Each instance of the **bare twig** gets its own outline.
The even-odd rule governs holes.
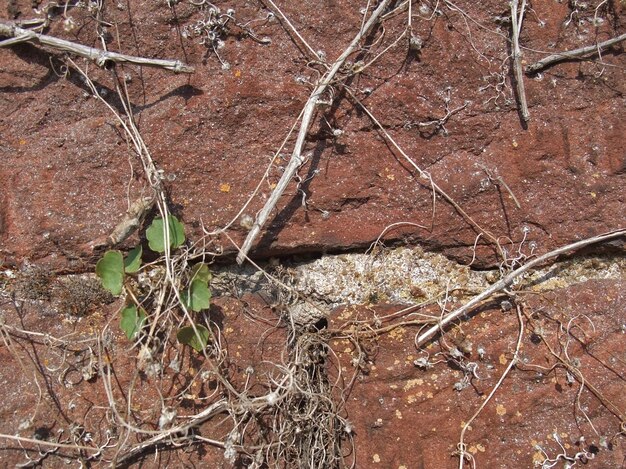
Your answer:
[[[285,22],[302,43],[317,60],[322,60],[318,53],[313,49],[301,35],[295,27],[288,18],[272,0],[267,0],[268,3],[278,12],[280,16]]]
[[[450,313],[442,319],[435,325],[431,327],[416,337],[415,342],[416,346],[420,347],[437,333],[445,326],[449,324],[495,293],[509,287],[513,282],[517,278],[530,269],[541,264],[547,260],[569,251],[578,249],[593,244],[620,237],[626,235],[626,228],[582,240],[556,249],[536,258],[513,271],[472,299],[464,305]]]
[[[74,444],[68,444],[37,439],[31,438],[22,437],[18,435],[0,434],[0,438],[5,439],[26,443],[56,448],[61,448],[78,450],[91,451],[98,453],[102,450],[100,448]]]
[[[0,42],[0,47],[13,45],[22,42],[32,42],[47,46],[59,51],[71,53],[88,59],[93,61],[100,67],[104,67],[108,62],[123,63],[130,63],[138,65],[147,66],[158,67],[178,73],[194,73],[194,68],[178,60],[151,59],[142,57],[137,57],[103,50],[86,46],[51,36],[37,33],[31,30],[21,28],[15,24],[3,21],[0,21],[0,36],[10,37],[10,39]]]
[[[114,246],[126,240],[132,233],[138,229],[147,213],[151,210],[157,198],[153,197],[141,197],[131,204],[125,215],[106,239],[97,241],[91,244],[93,248],[105,246]]]
[[[554,64],[562,61],[580,58],[591,55],[597,54],[603,50],[607,49],[612,46],[626,40],[626,32],[624,34],[600,43],[568,51],[560,52],[549,56],[526,67],[526,73],[531,74],[535,73]]]
[[[519,44],[519,34],[522,26],[526,4],[526,0],[522,0],[521,7],[518,20],[518,0],[512,0],[510,5],[511,7],[512,45],[512,54],[513,68],[516,84],[519,103],[519,109],[523,121],[526,122],[531,118],[528,110],[523,79],[524,77],[521,62],[522,53]]]
[[[195,415],[190,421],[159,433],[155,436],[138,444],[117,458],[116,463],[120,464],[129,460],[137,456],[147,450],[159,444],[167,443],[170,439],[176,435],[185,436],[193,428],[197,427],[211,418],[216,415],[227,410],[227,402],[224,398],[211,405],[201,412]]]
[[[457,212],[480,233],[496,244],[498,246],[498,241],[496,237],[472,219],[454,199],[438,185],[434,182],[430,174],[418,166],[406,153],[391,136],[376,117],[372,113],[350,90],[347,90],[348,95],[358,104],[374,123],[385,137],[402,156],[418,173],[421,178],[429,181],[433,191],[433,221],[435,216],[434,207],[436,194],[438,194],[454,207]]]
[[[489,394],[477,410],[467,422],[463,426],[458,445],[458,450],[460,454],[459,469],[463,469],[465,458],[468,454],[465,449],[464,437],[471,424],[482,411],[494,395],[512,368],[517,363],[524,331],[524,324],[519,304],[517,307],[517,313],[519,324],[519,331],[517,343],[513,357],[504,371],[498,381]]]
[[[275,207],[299,166],[303,164],[302,151],[306,136],[314,114],[318,101],[341,67],[348,56],[354,52],[362,39],[378,21],[379,17],[389,4],[391,0],[383,0],[372,14],[367,22],[333,65],[320,80],[305,105],[301,124],[291,158],[279,182],[266,203],[257,216],[254,224],[243,244],[237,259],[238,264],[243,263],[253,243],[258,236],[262,228],[265,224],[271,212]]]
[[[435,132],[442,130],[444,135],[447,136],[448,132],[445,126],[448,121],[450,117],[458,113],[467,107],[471,103],[466,100],[464,104],[453,109],[450,109],[451,93],[451,87],[446,87],[445,91],[444,100],[446,115],[440,118],[424,122],[418,122],[419,128],[424,129],[432,126],[435,128]]]
[[[485,166],[481,165],[480,166],[485,172],[487,176],[489,181],[493,181],[497,185],[501,184],[507,191],[511,197],[515,204],[518,209],[521,209],[521,205],[519,201],[508,185],[500,175],[493,176],[491,172]]]

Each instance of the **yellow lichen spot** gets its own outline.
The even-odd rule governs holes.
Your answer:
[[[478,443],[476,446],[476,448],[477,448],[479,452],[485,452],[486,450],[484,446],[482,444]]]
[[[19,141],[19,145],[24,145],[26,144],[26,140],[24,139],[20,139]]]
[[[507,363],[507,359],[505,355],[503,354],[502,353],[499,357],[499,363],[503,365],[505,365]]]
[[[517,410],[515,415],[518,417],[522,417],[522,413],[518,410]]]
[[[466,423],[465,421],[461,421],[460,427],[463,428],[465,427]],[[470,424],[467,428],[468,430],[472,430],[472,428]]]
[[[406,397],[408,403],[411,404],[417,401],[417,396],[415,395],[410,395]]]
[[[432,399],[433,397],[433,396],[432,392],[428,392],[426,395],[426,396],[428,399]]]
[[[351,353],[352,351],[353,350],[349,347],[348,347],[344,349],[343,353]]]
[[[596,198],[597,196],[598,195],[594,192],[590,192],[590,194],[592,198]]]
[[[240,69],[235,69],[234,72],[234,76],[237,78],[241,77],[242,73]]]
[[[389,337],[398,341],[402,341],[404,336],[405,336],[406,332],[405,328],[401,327],[399,327],[394,329],[389,333]]]
[[[398,386],[394,384],[391,384],[390,387],[390,389],[394,389],[394,390],[398,388]]]
[[[373,462],[376,463],[380,463],[381,460],[379,455],[378,454],[374,454],[372,458]]]
[[[225,328],[224,332],[225,334],[229,334],[233,332],[234,332],[234,328],[230,327],[226,327],[228,328]]]
[[[498,404],[496,408],[496,413],[501,416],[505,415],[507,413],[506,409],[502,404]]]
[[[396,365],[400,364],[400,360],[396,359],[394,361],[394,365]]]
[[[397,467],[399,468],[397,469],[408,469],[407,466],[403,465],[401,465]]]
[[[222,183],[221,185],[220,183],[219,189],[221,192],[226,193],[230,192],[231,188],[231,185],[227,183]]]
[[[393,181],[394,179],[395,181],[395,176],[392,174],[387,174],[386,178]]]
[[[517,148],[518,146],[518,142],[515,140],[513,140],[512,143],[513,148]]]
[[[271,188],[269,189],[273,189],[272,190],[276,188],[277,184],[275,183],[271,183],[269,187]]]
[[[542,465],[545,460],[545,457],[541,451],[536,451],[533,455],[532,460],[534,465],[537,466]]]
[[[413,388],[419,385],[421,385],[423,384],[423,380],[421,379],[411,379],[406,382],[403,388],[404,391],[408,391],[408,390]]]
[[[476,447],[476,446],[473,445],[468,448],[469,453],[476,454],[478,451]]]
[[[436,381],[438,379],[438,375],[434,373],[430,376],[430,377],[432,381]]]
[[[403,417],[401,412],[398,408],[395,412],[396,418],[398,419],[402,419]]]
[[[339,321],[340,320],[344,320],[348,319],[352,316],[353,312],[352,310],[348,309],[347,309],[338,316]]]

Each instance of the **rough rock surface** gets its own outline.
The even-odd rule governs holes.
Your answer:
[[[501,2],[442,4],[435,13],[425,2],[413,10],[413,34],[424,43],[419,51],[408,51],[404,40],[350,81],[351,88],[407,154],[481,226],[498,238],[519,241],[526,226],[540,253],[576,239],[618,228],[623,221],[626,170],[623,56],[619,45],[602,55],[602,60],[561,63],[525,80],[531,115],[527,130],[520,124],[508,72],[507,28],[496,21],[503,14]],[[269,11],[261,2],[219,2],[220,9],[234,8],[240,22],[250,21],[256,35],[273,40],[268,46],[232,32],[217,53],[230,68],[224,69],[212,49],[180,35],[202,17],[199,11],[183,1],[171,10],[162,2],[138,5],[108,6],[106,16],[116,27],[105,28],[110,49],[143,56],[181,59],[197,68],[191,77],[150,68],[123,68],[140,130],[158,166],[164,170],[173,208],[199,237],[201,222],[208,231],[225,226],[240,211],[298,116],[317,73],[278,20],[264,21]],[[141,171],[110,111],[90,96],[76,71],[65,75],[58,56],[29,45],[1,49],[0,181],[3,187],[0,217],[3,255],[9,259],[57,257],[64,263],[86,254],[78,248],[111,232],[129,204],[147,191]],[[369,245],[388,225],[406,221],[426,227],[404,226],[389,232],[387,238],[412,240],[468,262],[477,233],[448,203],[436,199],[434,219],[429,181],[418,178],[411,166],[389,147],[369,118],[336,88],[336,106],[319,112],[306,143],[307,164],[299,171],[309,210],[302,208],[302,194],[293,183],[276,210],[254,253],[259,255],[338,250]],[[566,2],[544,2],[527,15],[521,37],[525,64],[543,57],[543,53],[571,49],[623,33],[623,5],[619,1],[601,9],[597,28],[593,25],[594,1],[573,13]],[[356,4],[339,2],[285,3],[283,11],[310,45],[333,61],[357,32],[362,19]],[[279,177],[290,153],[289,143],[245,213],[255,215]],[[48,33],[89,45],[98,46],[93,27],[77,27],[66,33],[63,21],[55,20]],[[119,108],[111,76],[91,66],[89,70],[101,94]],[[378,50],[402,32],[407,14],[399,14],[385,23],[385,36],[374,35]],[[74,8],[67,14],[78,25],[92,21],[86,9]],[[493,248],[479,249],[478,264],[484,266],[494,263]],[[17,3],[24,19],[35,16],[26,1]],[[452,113],[443,126],[424,125],[446,116],[446,99]],[[246,232],[236,223],[230,234],[239,242]],[[225,239],[223,249],[234,249]]]
[[[440,314],[447,287],[468,289],[452,297],[450,308],[499,276],[497,268],[583,238],[624,227],[626,181],[624,45],[617,45],[590,60],[562,62],[524,80],[532,120],[524,126],[519,118],[512,74],[506,1],[412,2],[412,49],[408,36],[393,44],[406,27],[408,11],[397,10],[365,42],[370,53],[353,54],[347,67],[359,72],[344,81],[399,146],[475,223],[439,195],[434,198],[431,186],[339,85],[332,86],[333,106],[320,107],[305,141],[306,162],[280,201],[250,256],[256,259],[366,250],[376,241],[421,247],[385,256],[388,265],[397,261],[396,276],[371,272],[381,253],[324,268],[325,257],[304,268],[306,276],[294,278],[301,293],[329,303],[329,331],[358,319],[384,328],[386,317],[411,302],[440,300],[406,320]],[[94,358],[83,348],[61,347],[46,335],[85,340],[110,327],[119,389],[135,386],[136,352],[117,327],[119,302],[69,302],[55,276],[93,271],[97,255],[90,246],[112,232],[132,202],[151,193],[140,164],[113,113],[92,95],[78,72],[66,68],[63,55],[28,43],[0,49],[0,262],[7,273],[0,274],[2,346],[0,352],[1,433],[48,439],[62,436],[89,445],[83,430],[99,443],[111,436],[101,375],[89,375]],[[197,68],[192,76],[130,65],[116,68],[127,89],[137,125],[163,177],[172,210],[183,222],[191,241],[229,225],[225,234],[207,237],[211,250],[222,250],[227,263],[247,234],[246,219],[258,212],[281,176],[291,153],[294,136],[282,147],[322,68],[277,11],[267,1],[221,0],[214,3],[224,12],[232,7],[237,22],[248,25],[260,41],[233,25],[214,45],[201,44],[191,28],[207,15],[189,2],[106,2],[103,38],[110,50],[146,57],[179,59]],[[589,458],[588,467],[615,468],[624,464],[625,314],[623,240],[615,240],[602,255],[560,264],[552,274],[538,272],[518,299],[526,315],[520,360],[465,435],[466,449],[480,467],[524,468],[580,453]],[[332,339],[333,367],[348,378],[359,371],[342,408],[354,437],[356,468],[458,468],[457,444],[463,427],[487,396],[513,356],[519,326],[513,303],[504,308],[500,297],[485,305],[443,337],[418,352],[413,340],[420,327],[414,322],[358,344],[366,353],[359,356],[353,340]],[[230,348],[230,368],[237,384],[262,382],[284,358],[285,336],[266,300],[228,285],[209,311]],[[589,45],[625,33],[626,6],[623,1],[560,2],[535,2],[526,14],[520,38],[525,66],[551,53]],[[360,29],[365,1],[318,0],[306,2],[276,2],[308,45],[332,63]],[[53,8],[47,34],[101,48],[90,1],[81,7]],[[200,410],[214,385],[193,375],[198,364],[189,355],[166,358],[171,395],[185,393],[188,412]],[[191,464],[230,467],[221,449],[208,446],[202,450],[164,451],[142,462],[142,467],[181,467]],[[130,411],[151,430],[163,410],[154,377],[142,375]],[[0,3],[0,20],[41,19],[44,2],[14,0]],[[87,65],[100,96],[122,113],[112,72]],[[225,442],[228,430],[213,421],[202,427],[202,434]],[[2,467],[26,462],[23,451],[0,450]],[[600,397],[550,352],[548,346],[575,366]],[[43,467],[65,467],[64,452],[43,458]],[[142,229],[120,248],[132,247],[145,235]],[[508,257],[503,261],[489,235],[498,241]],[[463,366],[479,364],[472,380]],[[25,280],[8,278],[17,271],[29,272]],[[455,361],[448,358],[454,346],[463,354]],[[442,270],[428,270],[428,257]],[[46,269],[35,275],[29,263]],[[97,295],[85,287],[86,299]]]

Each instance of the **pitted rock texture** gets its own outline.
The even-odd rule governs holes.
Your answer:
[[[590,60],[562,62],[524,80],[532,119],[526,128],[519,120],[511,72],[507,1],[412,2],[412,31],[422,48],[411,50],[406,36],[346,83],[406,154],[512,256],[541,254],[572,241],[624,227],[626,170],[624,103],[626,57],[621,44]],[[183,60],[197,69],[190,77],[148,67],[117,66],[120,80],[126,84],[137,125],[163,177],[172,209],[193,241],[232,222],[227,234],[238,244],[247,236],[247,222],[262,206],[287,165],[294,138],[281,145],[295,123],[323,66],[313,64],[305,46],[265,1],[221,0],[213,2],[223,11],[233,7],[236,18],[272,44],[262,44],[233,27],[214,51],[188,32],[205,14],[188,2],[106,2],[104,37],[109,49],[140,56]],[[294,268],[294,285],[306,296],[329,305],[328,330],[350,325],[382,326],[408,303],[439,300],[449,286],[466,288],[418,313],[436,317],[497,277],[501,261],[493,244],[441,197],[433,198],[430,179],[422,178],[340,86],[332,86],[333,105],[318,110],[305,144],[306,162],[276,208],[250,256],[257,259],[298,255],[323,256],[310,264],[308,273]],[[73,69],[65,70],[62,55],[28,44],[0,48],[0,259],[3,269],[41,263],[54,274],[93,272],[98,256],[89,245],[110,235],[133,202],[151,190],[117,120]],[[527,468],[582,451],[595,455],[588,467],[620,468],[624,460],[624,348],[624,243],[608,243],[607,257],[596,253],[549,266],[527,278],[528,289],[517,297],[527,314],[519,362],[466,434],[467,451],[480,467]],[[373,340],[332,339],[331,378],[358,376],[344,398],[346,415],[352,424],[357,468],[454,468],[460,430],[489,394],[512,357],[519,326],[515,312],[497,297],[424,350],[415,350],[416,324],[397,327]],[[2,291],[2,329],[19,347],[0,347],[1,433],[33,437],[41,427],[70,434],[70,426],[79,423],[99,442],[107,441],[108,403],[100,378],[83,380],[80,373],[92,358],[87,351],[71,354],[45,341],[47,335],[91,340],[109,327],[119,387],[126,389],[135,383],[136,353],[117,325],[120,302],[87,307],[83,316],[70,318],[44,285],[41,298],[12,302],[8,291]],[[226,282],[209,311],[229,349],[229,369],[238,385],[251,380],[252,393],[263,393],[263,381],[285,363],[287,336],[267,298],[249,293],[261,289],[259,273],[246,284]],[[525,65],[555,52],[577,48],[624,33],[624,1],[558,2],[534,2],[526,15],[520,38]],[[332,63],[362,26],[361,9],[376,2],[339,0],[298,2],[275,1],[307,43]],[[202,409],[213,390],[210,380],[187,390],[197,364],[190,355],[165,358],[172,394],[189,393],[189,413]],[[143,467],[230,466],[220,447],[161,451],[138,463]],[[54,9],[47,34],[101,48],[90,11],[68,4],[74,28]],[[365,41],[369,54],[356,53],[349,59],[354,71],[383,51],[406,29],[408,11],[398,10]],[[160,389],[148,376],[133,397],[147,428],[162,412]],[[111,72],[87,67],[101,97],[122,113]],[[613,406],[613,411],[555,361],[546,344],[574,360],[584,377]],[[35,9],[41,2],[18,0],[0,6],[0,19],[43,17]],[[444,354],[463,342],[463,364],[479,364],[472,381]],[[384,233],[372,257],[357,254],[331,265],[324,254],[367,249]],[[212,238],[210,248],[232,256],[236,251],[226,236]],[[4,451],[0,460],[6,466],[26,463],[23,451]],[[210,421],[198,433],[225,440],[224,426]],[[66,467],[61,453],[43,460],[44,467]],[[142,229],[119,247],[126,250],[143,238]],[[260,182],[260,189],[240,217],[239,212]],[[381,245],[409,245],[405,250],[389,252]],[[353,283],[338,276],[341,270],[353,275]],[[34,384],[45,381],[42,393]]]
[[[618,45],[598,59],[561,63],[524,80],[532,118],[526,130],[520,124],[509,74],[507,27],[501,23],[502,3],[490,1],[470,2],[414,5],[412,31],[424,43],[419,51],[410,50],[404,39],[360,74],[348,79],[351,88],[406,153],[481,226],[503,242],[521,240],[526,226],[540,253],[574,240],[618,228],[623,224],[626,157],[624,146],[624,54]],[[230,223],[253,192],[305,103],[317,74],[294,38],[262,2],[223,1],[217,7],[234,9],[237,20],[249,23],[258,37],[272,39],[266,46],[232,29],[218,52],[224,68],[212,48],[199,44],[198,37],[183,37],[203,16],[198,9],[183,1],[170,10],[164,2],[111,6],[105,16],[116,28],[105,28],[109,49],[149,57],[180,59],[197,68],[191,77],[146,67],[125,66],[119,73],[126,81],[138,126],[158,167],[162,168],[174,211],[185,223],[192,238]],[[5,260],[42,259],[76,269],[90,257],[84,246],[111,233],[130,203],[149,192],[138,161],[110,111],[89,94],[77,71],[65,73],[59,55],[28,44],[0,49],[0,182],[3,186],[0,214],[0,249]],[[393,223],[412,222],[386,232],[386,240],[413,241],[467,263],[473,258],[477,231],[450,205],[437,196],[434,206],[430,186],[388,143],[359,107],[334,86],[334,107],[319,109],[306,141],[300,187],[292,182],[251,254],[257,256],[365,248]],[[597,10],[603,21],[594,20],[596,2],[572,10],[567,2],[545,2],[526,15],[521,40],[526,65],[556,51],[576,48],[623,33],[624,3],[613,1]],[[360,29],[360,7],[349,1],[286,3],[280,7],[312,48],[333,61]],[[291,151],[290,139],[245,214],[255,216],[279,178]],[[47,33],[88,45],[99,46],[93,27],[65,28],[57,10]],[[386,20],[384,37],[379,29],[371,39],[378,53],[403,31],[407,21],[405,11]],[[91,65],[88,70],[101,95],[121,111],[111,74]],[[482,235],[477,244],[475,266],[488,267],[496,263],[495,251]],[[91,24],[86,8],[71,8],[67,14],[77,25]],[[16,2],[22,19],[38,16],[27,1]],[[235,223],[229,234],[241,243],[247,231]],[[446,105],[452,113],[442,126],[427,123],[446,117]],[[235,250],[227,239],[217,241],[228,252]]]

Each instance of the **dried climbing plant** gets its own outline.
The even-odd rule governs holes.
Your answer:
[[[371,365],[379,339],[402,327],[418,328],[414,343],[418,350],[439,334],[441,350],[433,361],[430,357],[414,360],[418,368],[428,369],[439,363],[452,363],[464,373],[456,388],[460,392],[479,376],[478,363],[469,361],[463,345],[446,342],[446,330],[479,305],[503,292],[516,312],[520,330],[510,362],[489,394],[463,427],[457,448],[460,468],[473,460],[465,442],[465,435],[514,367],[518,366],[526,324],[537,330],[537,321],[526,313],[517,280],[531,269],[566,252],[626,235],[625,229],[593,237],[536,257],[525,252],[509,253],[498,237],[481,226],[393,139],[383,121],[367,107],[356,90],[344,85],[347,79],[362,73],[394,47],[403,47],[415,54],[425,45],[412,29],[414,1],[367,2],[360,30],[338,59],[329,64],[318,47],[313,47],[272,0],[268,0],[273,13],[244,23],[232,8],[224,11],[206,0],[188,2],[199,10],[200,19],[185,26],[182,37],[197,40],[212,50],[225,69],[229,66],[219,51],[232,28],[265,45],[270,40],[258,37],[252,28],[253,21],[269,21],[276,15],[305,48],[310,66],[318,75],[306,104],[271,161],[257,187],[232,221],[193,244],[185,241],[184,228],[171,211],[163,173],[153,159],[134,116],[126,85],[117,75],[124,63],[153,66],[176,72],[192,73],[193,68],[178,61],[153,60],[109,52],[101,35],[101,50],[54,38],[16,24],[0,23],[1,48],[28,41],[76,55],[111,69],[106,76],[112,80],[121,108],[116,108],[100,94],[85,63],[66,58],[67,73],[77,73],[95,98],[111,112],[140,164],[147,192],[130,201],[128,211],[106,238],[92,244],[92,248],[109,248],[96,269],[108,290],[125,298],[120,321],[136,366],[129,383],[117,383],[116,369],[125,365],[114,340],[116,329],[110,322],[94,337],[77,339],[24,330],[0,320],[1,339],[27,374],[32,374],[40,396],[32,417],[37,413],[44,391],[40,377],[22,357],[15,342],[29,341],[52,352],[60,364],[47,370],[61,373],[63,385],[76,385],[99,378],[108,400],[101,417],[108,429],[96,439],[83,425],[74,424],[69,435],[36,439],[4,434],[0,437],[39,449],[27,464],[35,466],[61,449],[72,451],[72,456],[83,464],[102,462],[123,466],[159,449],[206,444],[221,448],[227,461],[253,467],[357,468],[354,430],[346,411],[346,397]],[[501,259],[501,279],[452,312],[447,309],[449,292],[384,316],[350,320],[331,328],[323,327],[329,313],[297,292],[285,271],[263,269],[250,260],[247,254],[280,198],[304,162],[303,147],[311,124],[323,107],[332,104],[341,89],[357,108],[365,113],[385,139],[420,177],[420,184],[432,192],[434,216],[437,199],[449,204],[478,234],[494,245]],[[250,262],[265,278],[276,295],[276,316],[268,330],[279,330],[285,338],[282,359],[259,376],[254,369],[246,369],[243,383],[232,375],[233,357],[210,309],[210,260],[219,253],[206,250],[216,234],[225,234],[258,193],[273,164],[297,127],[296,139],[288,165],[261,212],[257,216],[236,260]],[[539,336],[555,360],[554,367],[562,367],[620,420],[620,432],[625,432],[626,419],[620,409],[591,384],[567,352],[574,325],[558,323],[565,340],[557,349],[543,333]],[[529,119],[523,84],[519,39],[526,3],[511,2],[511,57],[523,122]],[[28,295],[48,295],[50,276],[41,272],[16,281],[12,301],[17,312]],[[143,263],[140,247],[125,256],[114,248],[137,230],[144,231],[151,212],[159,214],[144,232],[157,259]],[[443,94],[444,116],[415,124],[421,129],[447,134],[446,123],[471,104],[452,105],[452,92],[448,87]],[[623,40],[623,36],[587,48],[566,52],[527,67],[529,74],[562,60],[597,53]],[[364,37],[383,30],[385,22],[408,14],[402,33],[384,44],[384,32],[378,34],[379,49],[364,46]],[[149,383],[159,397],[157,414],[147,421],[142,415],[136,396]],[[444,8],[461,15],[467,25],[474,20],[450,1],[420,4],[420,18],[430,21]],[[348,373],[330,345],[334,339],[350,342],[354,356]],[[84,296],[63,308],[81,310],[100,293],[84,282]],[[494,76],[495,102],[504,94],[506,66],[502,64]],[[166,383],[187,373],[192,374],[186,387],[169,396]],[[209,422],[220,423],[220,434],[208,436],[197,430]],[[548,461],[590,458],[586,451],[568,457],[565,452]],[[88,2],[96,19],[103,21],[102,2]],[[201,402],[199,411],[189,412],[185,404],[190,400]],[[71,2],[64,2],[64,26],[72,27],[71,17],[66,15]],[[347,64],[347,58],[357,51],[364,54],[360,62]],[[435,303],[442,308],[439,316],[424,310]],[[207,392],[202,398],[192,393],[194,386]],[[502,178],[498,181],[510,192],[519,208],[519,203]],[[336,138],[344,132],[328,125]],[[180,1],[167,1],[173,10]],[[68,281],[67,288],[79,288]]]

